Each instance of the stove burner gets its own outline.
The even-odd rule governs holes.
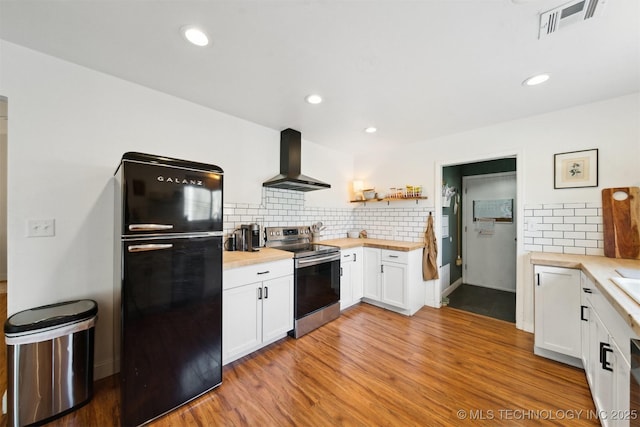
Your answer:
[[[311,233],[309,227],[292,227],[288,228],[272,227],[265,228],[266,239],[265,246],[274,248],[291,252],[294,254],[294,258],[299,258],[313,256],[319,256],[339,252],[340,248],[332,246],[319,244],[310,242],[310,237]]]

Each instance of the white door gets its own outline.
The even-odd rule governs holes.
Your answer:
[[[516,196],[517,192],[515,171],[503,173],[463,177],[463,283],[515,292],[516,286]],[[474,216],[485,218],[494,209],[504,211],[508,200],[514,200],[511,209],[512,221],[497,221],[493,224],[487,221],[479,220],[474,220]],[[474,215],[474,201],[476,214]]]
[[[352,277],[353,253],[342,250],[341,254],[340,281],[340,301],[341,311],[352,305],[353,293]]]
[[[290,275],[263,282],[262,305],[263,303],[263,331],[262,338],[264,342],[268,342],[292,329],[294,316],[293,309],[293,276]]]
[[[403,308],[407,307],[406,278],[406,265],[394,263],[391,263],[383,261],[382,263],[383,271],[382,269],[381,296],[383,302],[399,307]]]
[[[250,350],[258,346],[262,341],[262,333],[261,329],[262,321],[262,301],[258,299],[258,289],[262,283],[253,283],[226,290],[223,294],[223,359],[224,363],[231,359],[236,355]]]

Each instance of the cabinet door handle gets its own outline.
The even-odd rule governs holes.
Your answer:
[[[267,271],[257,272],[257,275],[261,275],[270,273],[270,272],[268,269]]]
[[[343,274],[343,269],[344,268],[340,267],[340,275],[342,278]]]
[[[537,273],[536,276],[536,282],[537,286],[540,286],[540,273]]]
[[[262,298],[262,287],[259,287],[258,290],[258,300],[261,300]]]
[[[588,320],[584,315],[585,309],[589,308],[588,307],[583,305],[581,305],[581,310],[580,317],[582,321],[588,321]]]
[[[611,349],[610,345],[607,343],[600,342],[600,361],[602,369],[608,371],[613,372],[613,369],[611,364],[607,359],[607,354],[609,353],[613,353],[613,349]]]
[[[385,266],[381,265],[381,271],[380,269],[381,273],[384,273],[384,267]]]
[[[353,253],[353,262],[356,262],[357,258],[357,254],[355,253]]]
[[[586,293],[591,294],[592,292],[593,291],[589,288],[583,288],[583,292]]]
[[[268,288],[266,285],[264,288],[264,299],[268,299]]]
[[[141,245],[132,245],[128,246],[128,252],[132,253],[141,252],[160,250],[173,248],[173,244],[143,244]]]

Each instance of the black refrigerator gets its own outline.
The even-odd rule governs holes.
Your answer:
[[[116,296],[120,298],[120,329],[121,425],[134,426],[144,424],[220,385],[222,380],[222,274],[223,170],[217,166],[139,153],[129,152],[124,154],[116,173],[116,262],[122,284]]]

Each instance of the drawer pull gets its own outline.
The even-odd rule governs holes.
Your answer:
[[[592,292],[593,291],[589,288],[583,288],[584,293],[586,293],[591,294]]]
[[[268,269],[267,271],[257,272],[257,275],[262,275],[270,273],[270,272]]]

